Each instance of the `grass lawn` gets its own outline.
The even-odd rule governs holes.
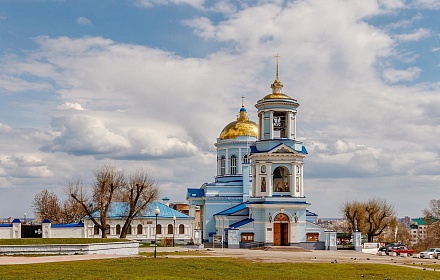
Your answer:
[[[440,272],[429,271],[389,265],[365,264],[351,264],[269,263],[258,262],[241,259],[229,258],[211,258],[207,257],[191,258],[168,258],[164,257],[154,258],[136,257],[138,258],[84,261],[20,265],[8,265],[0,266],[0,279],[138,279],[264,279],[308,279],[312,280],[321,279],[428,279],[440,279]]]
[[[0,239],[0,245],[26,245],[49,244],[81,244],[102,243],[119,242],[124,241],[128,241],[127,239],[111,238],[20,238],[16,239]]]

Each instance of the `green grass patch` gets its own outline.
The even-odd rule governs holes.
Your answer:
[[[67,262],[23,265],[8,265],[0,266],[0,279],[109,279],[241,279],[308,279],[312,280],[329,279],[439,279],[440,273],[390,265],[368,264],[333,264],[299,263],[271,263],[255,262],[243,259],[227,258],[169,258],[163,257],[155,258],[136,257],[138,258]]]
[[[109,243],[113,242],[130,241],[126,239],[112,238],[22,238],[20,239],[0,239],[0,245],[26,245],[49,244],[81,244],[102,243]]]

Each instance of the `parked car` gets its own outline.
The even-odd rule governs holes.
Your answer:
[[[419,256],[421,257],[419,258],[430,258],[431,255],[434,258],[438,258],[438,254],[440,253],[440,248],[430,248],[425,251],[421,252]]]
[[[384,246],[379,248],[378,251],[378,252],[382,252],[382,254],[386,254],[388,255],[392,252],[393,248],[401,246],[404,246],[404,244],[400,243],[390,243]]]
[[[397,254],[398,255],[402,255],[400,254],[406,253],[408,256],[412,256],[414,254],[414,250],[409,249],[407,246],[403,245],[404,246],[397,246],[393,247],[392,252]]]

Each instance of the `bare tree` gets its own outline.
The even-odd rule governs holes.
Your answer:
[[[390,204],[384,199],[376,198],[371,198],[365,206],[365,213],[366,231],[368,242],[372,242],[374,237],[381,234],[385,229],[391,225],[396,222],[394,207]]]
[[[125,184],[120,190],[118,199],[123,202],[127,203],[127,208],[126,219],[124,224],[121,230],[120,238],[125,238],[128,232],[129,227],[134,218],[142,211],[153,201],[157,199],[159,195],[159,190],[156,184],[154,179],[148,175],[147,171],[137,171],[129,176],[128,184]]]
[[[56,194],[52,191],[47,191],[49,190],[45,189],[44,190],[36,194],[34,198],[33,205],[36,221],[40,222],[44,219],[49,219],[53,223],[58,223],[62,221],[62,213],[59,199]]]
[[[350,222],[352,230],[359,230],[367,235],[368,242],[372,242],[375,236],[377,236],[384,232],[387,227],[394,225],[396,221],[395,212],[393,206],[384,199],[376,198],[372,198],[365,202],[347,202],[343,205],[342,210],[346,219]]]
[[[84,185],[80,182],[69,183],[67,190],[68,194],[78,203],[79,203],[87,214],[92,222],[100,229],[102,238],[107,238],[107,218],[113,198],[126,183],[123,171],[118,170],[112,166],[104,166],[94,171],[94,175],[96,179],[92,189],[92,196],[90,197],[86,196],[84,189]],[[92,215],[96,212],[100,214],[97,219]],[[89,207],[91,203],[94,207]]]
[[[342,209],[344,216],[349,224],[349,227],[350,231],[357,231],[360,223],[360,219],[361,215],[358,214],[362,211],[362,203],[361,203],[357,201],[348,202],[348,201],[343,204]]]
[[[436,221],[440,220],[440,199],[432,199],[429,204],[429,208],[423,210],[424,217],[425,223],[426,221],[429,225],[430,224]]]
[[[440,246],[440,199],[432,199],[429,204],[429,208],[423,210],[424,217],[424,221],[426,222],[428,226],[426,230],[425,240],[422,241],[423,244],[428,247]]]

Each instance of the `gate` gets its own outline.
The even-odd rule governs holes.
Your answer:
[[[22,225],[21,228],[21,238],[42,238],[42,225]]]

